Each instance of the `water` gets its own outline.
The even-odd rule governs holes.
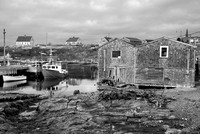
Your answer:
[[[22,81],[3,83],[0,88],[0,92],[13,92],[18,93],[35,94],[39,94],[46,95],[50,97],[57,97],[68,96],[73,94],[74,90],[80,90],[80,92],[93,92],[97,90],[97,84],[96,86],[97,80],[97,67],[93,65],[92,65],[73,64],[68,66],[69,73],[69,77],[65,79],[48,79],[43,81],[37,82],[39,81],[25,81],[27,80]]]

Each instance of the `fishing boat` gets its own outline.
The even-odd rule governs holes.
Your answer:
[[[6,82],[10,82],[17,81],[26,80],[27,78],[27,76],[25,75],[17,74],[16,70],[14,71],[15,70],[11,70],[11,72],[3,75],[3,81]],[[6,68],[8,68],[12,66],[11,64],[10,66],[10,60],[9,62],[10,58],[10,54],[8,53],[6,57],[7,57],[7,63]]]
[[[32,80],[36,80],[34,79],[41,80],[43,79],[42,68],[42,64],[44,64],[48,62],[40,61],[36,61],[34,62],[29,65],[28,66],[28,70],[26,71],[27,73],[27,79]]]
[[[41,71],[42,65],[42,63],[38,61],[35,61],[35,62],[29,65],[28,64],[28,68],[27,72],[31,74],[36,74]]]
[[[50,49],[50,55],[49,62],[45,64],[42,65],[42,72],[44,79],[55,78],[63,78],[67,75],[68,71],[66,69],[62,69],[62,66],[61,62],[53,60],[52,55],[52,49]]]
[[[10,75],[3,75],[3,81],[6,82],[10,82],[17,81],[26,80],[27,78],[27,76],[23,75],[18,75],[14,76]]]

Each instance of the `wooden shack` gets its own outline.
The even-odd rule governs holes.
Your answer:
[[[169,39],[165,37],[158,39],[151,42],[140,45],[131,43],[126,40],[120,39],[115,39],[107,43],[100,47],[98,52],[99,74],[99,80],[106,79],[112,79],[119,82],[123,82],[129,84],[141,85],[148,86],[157,86],[180,87],[195,87],[195,46],[185,43]]]
[[[98,53],[98,73],[99,81],[101,81],[103,79],[111,79],[119,82],[130,83],[134,83],[135,81],[135,77],[134,75],[136,70],[133,68],[136,68],[136,59],[135,61],[136,55],[136,46],[141,44],[138,39],[134,39],[137,41],[132,41],[133,37],[132,39],[123,38],[125,39],[122,39],[116,38],[106,43],[99,48]]]

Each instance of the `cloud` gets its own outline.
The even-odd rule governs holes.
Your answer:
[[[85,1],[77,0],[8,0],[0,0],[0,29],[6,28],[7,42],[9,44],[14,44],[18,35],[32,35],[36,43],[45,43],[45,36],[48,32],[49,40],[53,43],[63,43],[71,36],[79,36],[83,42],[90,43],[96,43],[104,36],[108,35],[115,37],[131,36],[144,39],[147,38],[158,38],[164,35],[169,36],[173,36],[178,31],[184,31],[187,27],[191,33],[199,30],[199,25],[200,19],[199,12],[200,2],[197,0],[186,1],[188,0],[137,0],[83,0]],[[0,40],[2,43],[2,37]]]
[[[98,11],[105,11],[107,9],[106,4],[102,3],[100,2],[102,1],[91,1],[90,4],[91,9]]]

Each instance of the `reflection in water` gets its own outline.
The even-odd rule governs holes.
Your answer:
[[[50,97],[57,97],[73,95],[74,90],[80,90],[80,92],[93,92],[97,90],[96,84],[97,80],[96,81],[97,72],[97,68],[93,67],[91,70],[91,66],[85,66],[87,65],[82,66],[78,65],[70,65],[69,68],[69,76],[68,78],[63,80],[59,79],[48,79],[40,82],[36,81],[29,81],[22,85],[22,86],[16,85],[19,86],[17,89],[15,85],[15,90],[11,90],[14,92],[17,92],[31,94],[40,94],[47,95]],[[1,87],[4,89],[7,89],[3,87]]]
[[[69,78],[67,81],[68,84],[71,85],[75,85],[73,86],[77,85],[80,85],[81,83],[81,79]]]
[[[87,64],[89,65],[85,64],[86,65],[82,64],[68,64],[68,67],[67,67],[69,74],[68,74],[70,78],[74,78],[85,79],[96,79],[97,77],[97,70],[98,72],[97,66],[96,64],[92,65],[94,64]]]
[[[15,90],[22,86],[26,84],[28,82],[25,80],[20,80],[20,81],[6,82],[2,83],[1,87],[0,88],[2,90]]]

